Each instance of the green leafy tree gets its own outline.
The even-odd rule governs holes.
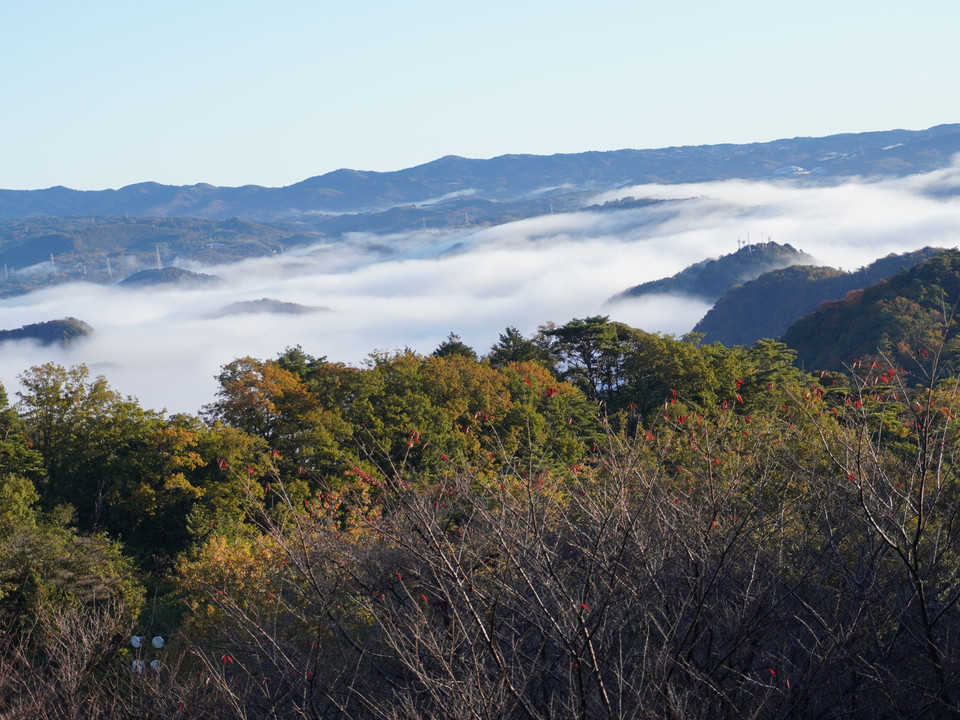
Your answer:
[[[442,357],[461,356],[476,361],[478,358],[476,351],[461,340],[458,334],[451,332],[446,339],[436,348],[432,354],[435,357]]]
[[[535,340],[524,337],[516,327],[509,326],[499,335],[499,339],[491,348],[486,358],[494,368],[501,368],[509,363],[532,362],[537,362],[551,368],[551,360],[548,352],[542,343],[538,344]]]
[[[593,401],[610,401],[622,381],[621,366],[630,340],[637,331],[621,323],[611,322],[607,316],[594,316],[583,319],[574,319],[562,326],[543,330],[543,335],[553,339],[551,351],[557,362],[561,377],[574,383]]]
[[[45,482],[39,487],[42,505],[47,508],[66,502],[76,509],[79,526],[91,531],[110,527],[110,499],[116,496],[118,484],[126,483],[125,466],[149,446],[149,438],[162,423],[160,414],[142,409],[135,400],[126,399],[110,388],[102,376],[91,379],[89,371],[83,364],[67,369],[54,363],[32,368],[19,377],[25,389],[18,393],[27,436],[42,456],[46,472]]]
[[[325,409],[303,381],[276,361],[263,361],[245,357],[225,365],[218,376],[220,386],[216,401],[204,409],[210,421],[219,421],[262,439],[275,459],[275,463],[285,474],[338,474],[342,472],[344,457],[342,448],[348,442],[351,431],[336,409]]]

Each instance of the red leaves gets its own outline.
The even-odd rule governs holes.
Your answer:
[[[229,664],[233,664],[234,662],[233,658],[231,656],[227,655],[223,655],[222,658],[222,662],[224,665]]]
[[[738,392],[735,397],[736,397],[737,402],[738,402],[741,404],[745,403],[744,402],[743,398]]]
[[[580,604],[582,609],[585,610],[589,611],[590,608],[589,607],[585,602],[581,602]]]
[[[554,397],[559,393],[559,389],[555,387],[552,387],[548,389],[546,393],[547,397],[552,399]]]
[[[443,461],[449,461],[449,457],[444,454],[442,452],[440,456]]]
[[[532,386],[532,382],[530,381],[529,377],[524,377],[524,380],[527,385]]]
[[[224,470],[228,468],[228,464],[226,460],[222,459],[218,459],[218,467],[220,470]]]
[[[402,576],[400,572],[396,572],[396,577],[398,581],[402,581]]]

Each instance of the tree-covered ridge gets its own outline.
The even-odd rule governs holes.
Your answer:
[[[901,254],[891,254],[855,271],[844,272],[835,268],[797,265],[764,273],[755,279],[734,287],[719,299],[693,329],[694,333],[702,333],[704,342],[720,342],[727,345],[750,344],[762,338],[780,338],[793,322],[817,309],[821,303],[841,298],[848,293],[865,287],[911,267],[940,253],[942,249],[926,247],[920,250]]]
[[[651,294],[680,294],[693,296],[713,302],[737,285],[757,277],[771,270],[795,264],[811,263],[815,258],[786,244],[779,244],[771,241],[766,243],[748,244],[732,253],[713,259],[707,259],[689,266],[673,276],[643,283],[628,289],[611,298],[608,302],[639,298]]]
[[[90,334],[94,330],[91,326],[81,320],[71,317],[61,319],[30,324],[28,324],[16,329],[6,330],[0,330],[0,343],[7,341],[30,339],[36,340],[46,345],[56,343],[66,344]]]
[[[164,416],[118,394],[83,367],[38,366],[24,371],[15,405],[0,392],[0,613],[6,625],[0,649],[0,713],[20,717],[535,718],[948,717],[960,711],[960,525],[956,380],[936,361],[941,344],[929,343],[910,371],[879,361],[839,373],[803,374],[788,346],[770,339],[737,348],[652,334],[596,316],[543,327],[530,338],[509,327],[482,356],[452,332],[433,354],[375,353],[360,367],[333,362],[294,346],[272,359],[238,358],[220,369],[217,395],[195,415]],[[165,642],[130,644],[131,635]]]
[[[271,298],[262,298],[255,300],[234,302],[221,308],[210,316],[213,317],[223,317],[233,315],[260,313],[289,314],[307,314],[317,312],[328,311],[329,308],[321,306],[309,306],[291,302],[282,301]]]
[[[121,280],[119,284],[126,287],[135,287],[142,288],[146,287],[177,286],[184,288],[195,288],[214,287],[224,284],[223,280],[217,276],[196,272],[173,266],[158,268],[152,268],[141,270]]]
[[[843,299],[824,304],[815,312],[796,321],[783,336],[783,341],[796,350],[798,363],[809,369],[841,369],[850,365],[853,360],[882,355],[895,365],[911,369],[933,347],[939,348],[938,363],[954,363],[956,351],[956,310],[960,295],[960,252],[948,250],[929,260],[862,290],[851,291]]]

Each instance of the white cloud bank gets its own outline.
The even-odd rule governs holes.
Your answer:
[[[422,232],[399,236],[353,236],[350,241],[222,267],[198,268],[227,279],[225,288],[190,291],[136,291],[83,284],[53,288],[0,302],[0,327],[9,328],[72,315],[95,327],[93,336],[68,348],[41,348],[31,343],[7,343],[0,347],[0,380],[12,394],[17,388],[16,376],[31,365],[49,361],[70,364],[84,362],[107,377],[113,387],[152,408],[194,412],[213,399],[218,367],[238,356],[274,357],[286,347],[299,344],[309,353],[351,363],[360,363],[372,351],[409,347],[428,354],[453,330],[483,354],[509,324],[531,334],[539,324],[602,313],[646,330],[683,334],[709,309],[695,300],[661,297],[603,308],[604,300],[630,286],[675,273],[695,261],[736,251],[738,240],[774,240],[807,251],[823,263],[852,270],[886,254],[930,245],[955,247],[960,237],[960,199],[932,195],[937,189],[958,189],[960,169],[951,169],[894,181],[856,182],[825,188],[734,181],[693,185],[644,185],[598,196],[592,203],[630,196],[679,200],[638,209],[550,215],[486,229]],[[230,303],[264,297],[332,309],[308,315],[249,314],[213,319],[209,316]]]

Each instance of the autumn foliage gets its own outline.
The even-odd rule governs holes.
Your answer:
[[[960,386],[929,341],[908,368],[881,355],[851,359],[845,372],[806,374],[794,368],[792,351],[772,340],[736,349],[653,335],[596,316],[547,328],[528,340],[509,328],[485,359],[459,351],[452,333],[445,352],[374,354],[363,367],[349,367],[290,348],[274,360],[239,359],[222,368],[219,393],[198,415],[165,417],[116,394],[84,368],[38,367],[26,372],[19,403],[0,414],[0,614],[7,630],[0,652],[0,717],[98,717],[469,718],[769,718],[948,717],[960,713],[960,489],[956,475]],[[167,636],[163,649],[131,649],[127,638],[132,634]]]

